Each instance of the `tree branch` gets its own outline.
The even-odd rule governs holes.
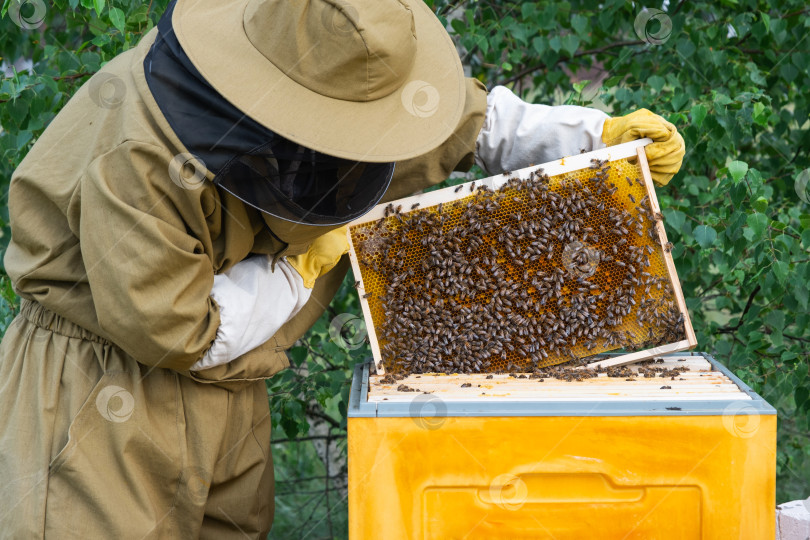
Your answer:
[[[634,41],[623,41],[610,44],[597,48],[578,52],[574,54],[573,58],[589,55],[601,53],[617,47],[630,46],[643,44],[646,42],[639,40]],[[498,83],[498,84],[503,85],[516,81],[537,70],[548,67],[544,62],[525,69],[505,80]],[[565,60],[561,58],[554,63],[555,65]]]
[[[676,15],[684,4],[685,4],[686,0],[680,0],[680,1],[673,12],[672,11],[672,15]]]
[[[718,329],[718,333],[733,333],[740,328],[744,320],[744,318],[749,310],[757,293],[758,293],[761,288],[758,284],[751,293],[749,297],[745,307],[736,326],[732,327],[726,327]]]
[[[325,440],[342,439],[346,438],[346,434],[336,434],[334,435],[327,435],[309,436],[289,439],[291,438],[271,440],[271,444],[275,444],[295,442],[309,441],[314,440]]]
[[[60,76],[52,77],[52,80],[56,81],[65,80],[71,80],[78,79],[83,77],[90,76],[94,74],[94,72],[83,72],[70,75],[64,75]],[[30,85],[22,88],[22,90],[26,90],[32,87],[34,85]],[[0,102],[1,103],[5,103],[11,100],[3,99]]]
[[[306,414],[323,420],[330,424],[333,427],[337,429],[341,429],[340,423],[334,419],[323,413],[310,408],[306,409]]]
[[[703,294],[709,290],[711,290],[718,285],[723,281],[725,276],[720,276],[712,283],[704,289],[701,292],[698,296],[702,296]]]
[[[301,478],[277,479],[275,481],[277,484],[282,483],[296,483],[310,481],[318,481],[322,480],[326,478],[331,479],[338,479],[344,476],[343,473],[332,475],[320,475]]]
[[[810,339],[805,338],[791,335],[783,333],[782,335],[787,338],[798,341],[810,343]]]
[[[53,77],[53,80],[72,80],[80,78],[87,76],[91,76],[96,72],[83,72],[75,74]]]

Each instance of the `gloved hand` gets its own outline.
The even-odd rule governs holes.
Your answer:
[[[666,185],[679,170],[685,153],[685,142],[673,124],[646,109],[642,108],[625,116],[610,118],[605,121],[602,134],[602,141],[609,146],[615,145],[646,137],[652,138],[653,142],[645,147],[645,152],[653,180],[660,185]]]
[[[316,279],[325,274],[335,266],[339,260],[348,250],[347,226],[343,226],[322,235],[312,242],[306,253],[298,255],[286,257],[287,262],[300,274],[306,287],[311,289],[314,285]]]

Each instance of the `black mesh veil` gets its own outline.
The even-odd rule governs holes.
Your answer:
[[[171,27],[171,16],[174,6],[172,1],[158,24],[158,36],[144,62],[144,70],[149,89],[164,116],[181,142],[213,175],[214,184],[261,211],[290,222],[326,226],[346,223],[368,212],[383,196],[393,176],[394,163],[371,163],[346,160],[317,152],[284,138],[254,121],[220,95],[201,75],[184,52]]]
[[[269,214],[292,222],[316,225],[329,225],[348,222],[366,213],[382,198],[393,174],[394,163],[366,163],[337,158],[313,151],[276,135],[276,139],[230,160],[214,178],[216,184],[245,202]]]

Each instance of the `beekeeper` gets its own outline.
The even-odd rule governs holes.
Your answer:
[[[21,300],[21,309],[2,340],[0,364],[0,532],[11,538],[222,538],[263,537],[271,527],[274,505],[268,398],[264,380],[288,366],[285,351],[319,318],[347,271],[345,226],[380,202],[406,196],[479,163],[492,174],[645,136],[656,140],[646,149],[655,180],[664,185],[680,167],[684,143],[672,124],[644,110],[616,119],[588,107],[529,105],[501,86],[488,93],[479,81],[465,78],[453,42],[422,0],[178,0],[134,48],[113,59],[84,85],[51,123],[13,175],[9,195],[12,237],[4,262]]]

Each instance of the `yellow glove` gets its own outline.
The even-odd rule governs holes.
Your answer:
[[[606,119],[604,124],[602,136],[602,140],[606,145],[611,146],[647,137],[655,141],[644,148],[653,180],[660,185],[666,185],[680,169],[685,152],[685,142],[673,124],[646,109],[643,108],[625,116]]]
[[[312,289],[316,279],[324,275],[336,265],[339,260],[348,250],[347,225],[324,234],[313,241],[310,245],[306,253],[298,255],[286,257],[287,262],[302,276],[305,287]]]

